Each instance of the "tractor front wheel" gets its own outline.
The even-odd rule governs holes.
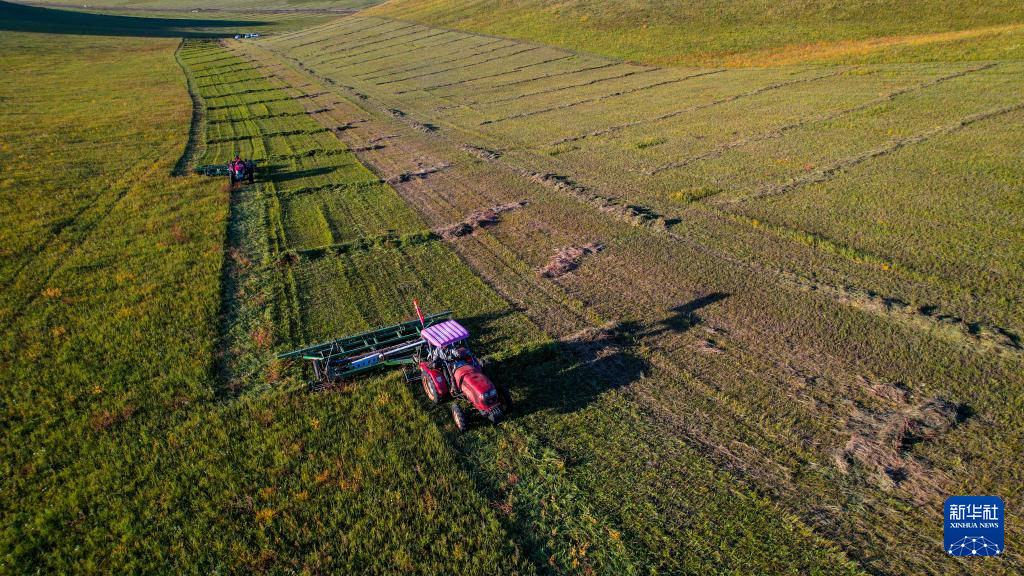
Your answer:
[[[438,404],[440,401],[440,395],[435,386],[433,380],[430,375],[426,370],[421,369],[421,380],[427,399],[433,404]]]
[[[450,409],[457,429],[461,432],[465,431],[467,428],[467,423],[465,415],[463,411],[459,405],[455,403],[452,403]]]

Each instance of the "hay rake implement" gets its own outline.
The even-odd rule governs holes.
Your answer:
[[[470,351],[467,345],[469,333],[462,325],[452,319],[449,311],[426,316],[421,313],[418,304],[414,302],[417,319],[345,337],[281,354],[277,358],[310,361],[314,373],[311,389],[322,389],[336,383],[373,371],[388,367],[403,366],[408,380],[420,382],[429,401],[434,404],[450,401],[449,408],[458,430],[466,430],[468,418],[463,406],[467,404],[491,422],[498,422],[508,414],[512,407],[511,392],[503,385],[496,385],[482,372],[482,364]]]

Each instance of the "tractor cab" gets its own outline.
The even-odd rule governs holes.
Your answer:
[[[421,331],[421,336],[427,343],[427,358],[437,364],[445,362],[463,364],[476,362],[465,343],[469,336],[468,331],[455,320],[449,320],[430,326]]]

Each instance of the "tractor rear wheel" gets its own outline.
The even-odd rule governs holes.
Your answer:
[[[440,401],[440,395],[435,386],[433,380],[426,370],[421,369],[421,380],[427,399],[433,404],[438,404]]]
[[[451,413],[457,429],[461,432],[467,430],[467,423],[465,415],[460,406],[456,403],[452,403],[450,407]]]

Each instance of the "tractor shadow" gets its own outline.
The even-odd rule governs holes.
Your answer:
[[[178,38],[184,37],[205,38],[221,38],[262,26],[267,26],[268,22],[187,18],[135,17],[39,7],[0,1],[0,30],[7,31],[85,35]],[[231,30],[217,31],[224,28]]]
[[[285,165],[266,164],[257,166],[257,173],[258,179],[279,183],[325,175],[334,172],[338,168],[330,167],[322,167],[299,170],[294,170],[290,167]]]
[[[567,414],[583,409],[606,391],[626,387],[643,378],[650,370],[650,363],[641,351],[641,341],[653,338],[684,333],[701,324],[702,320],[697,313],[700,309],[729,297],[724,293],[712,293],[672,308],[668,317],[653,325],[628,322],[597,328],[589,328],[564,339],[523,346],[508,355],[500,354],[485,366],[485,372],[497,383],[507,384],[516,400],[513,418],[546,411]]]
[[[683,333],[702,323],[702,319],[696,314],[700,309],[728,298],[730,294],[722,292],[714,292],[669,309],[670,314],[667,318],[660,321],[652,328],[637,335],[644,337],[649,337]]]

